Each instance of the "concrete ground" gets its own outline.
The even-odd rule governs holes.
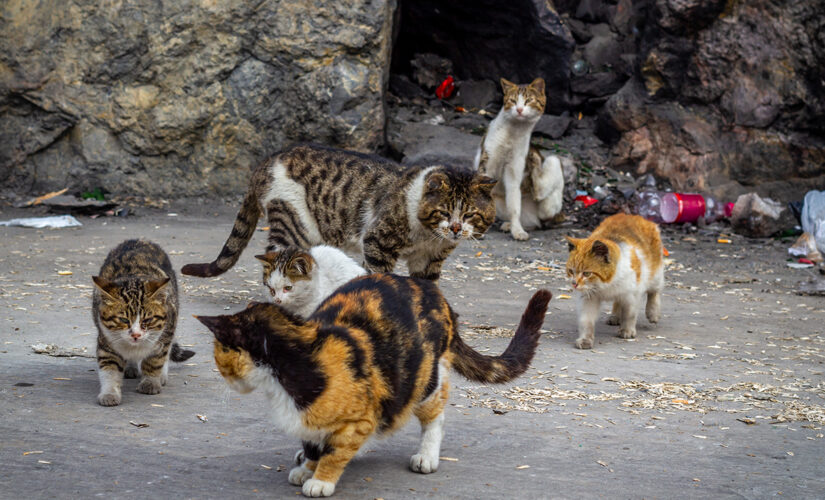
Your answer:
[[[407,461],[416,448],[419,429],[414,421],[391,438],[375,442],[348,466],[334,494],[338,498],[825,498],[825,381],[825,298],[793,295],[794,286],[811,272],[786,268],[786,243],[733,237],[731,244],[717,243],[718,233],[665,231],[665,245],[670,251],[662,320],[655,328],[640,320],[638,338],[631,342],[614,337],[617,328],[599,322],[594,350],[576,350],[576,303],[562,271],[567,252],[563,234],[585,234],[570,228],[535,232],[522,244],[493,229],[481,242],[464,242],[446,263],[441,288],[461,316],[466,342],[487,353],[501,353],[531,293],[540,286],[554,291],[539,351],[529,372],[508,386],[479,386],[454,375],[439,469],[434,475],[410,473]],[[265,233],[258,232],[238,265],[220,278],[179,277],[182,292],[179,341],[198,352],[193,359],[170,369],[170,382],[158,396],[135,393],[136,380],[125,381],[122,405],[109,408],[97,406],[98,383],[93,355],[96,332],[90,314],[91,279],[110,248],[126,238],[147,237],[163,245],[178,270],[184,263],[212,260],[229,233],[236,207],[190,204],[159,209],[139,208],[135,217],[81,218],[82,228],[52,230],[0,227],[0,431],[0,498],[295,498],[301,491],[286,481],[297,441],[274,430],[268,422],[262,395],[230,393],[211,359],[211,334],[190,315],[232,312],[263,296],[255,253],[264,246]],[[52,344],[81,356],[57,357],[32,351],[35,344]],[[0,207],[0,220],[40,214]]]

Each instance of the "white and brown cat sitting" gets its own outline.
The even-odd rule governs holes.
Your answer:
[[[506,221],[501,230],[509,231],[516,240],[528,240],[526,229],[540,228],[545,223],[557,218],[561,213],[564,182],[560,159],[552,154],[543,159],[539,150],[530,145],[532,131],[544,112],[546,100],[544,79],[538,78],[528,85],[517,85],[502,78],[501,83],[504,96],[502,109],[491,123],[476,154],[475,166],[480,172],[500,181],[493,191],[498,217]]]
[[[423,428],[419,449],[408,462],[414,472],[429,473],[437,471],[451,368],[470,380],[485,383],[506,383],[525,372],[534,355],[551,292],[542,289],[533,296],[507,349],[499,356],[482,355],[463,342],[458,332],[457,316],[432,281],[380,273],[356,278],[339,288],[305,321],[273,303],[254,303],[234,315],[197,318],[215,334],[214,358],[220,372],[230,386],[243,394],[262,388],[271,403],[266,415],[286,432],[302,439],[303,452],[295,456],[301,462],[289,472],[289,483],[302,487],[303,494],[312,497],[331,496],[346,465],[371,436],[385,436],[400,428],[414,414]]]
[[[663,249],[658,226],[637,215],[616,214],[605,219],[586,240],[567,237],[570,252],[567,264],[567,276],[572,279],[572,286],[580,294],[579,333],[575,346],[585,350],[593,347],[595,322],[598,317],[601,301],[613,301],[612,312],[607,321],[608,325],[619,325],[619,337],[627,339],[635,338],[637,315],[644,301],[647,320],[655,324],[660,320],[660,293],[664,285],[662,253]]]

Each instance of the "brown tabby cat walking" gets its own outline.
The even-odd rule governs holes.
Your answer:
[[[387,274],[375,274],[353,279],[324,301],[306,321],[288,313],[275,304],[252,303],[248,308],[233,315],[197,318],[216,335],[214,356],[220,372],[234,390],[245,393],[262,387],[271,401],[271,417],[286,432],[303,439],[303,461],[289,473],[289,481],[311,497],[331,495],[345,466],[372,434],[387,434],[399,428],[414,414],[423,426],[419,451],[410,458],[410,469],[427,474],[437,470],[444,417],[443,408],[448,397],[449,367],[470,380],[486,383],[505,383],[524,373],[533,357],[551,293],[541,289],[531,299],[514,336],[502,356],[483,356],[465,344],[458,334],[457,316],[432,281]]]
[[[307,249],[320,243],[363,254],[365,266],[369,272],[393,271],[398,259],[406,260],[412,276],[438,280],[444,260],[461,240],[482,235],[495,219],[495,206],[490,193],[496,181],[474,172],[442,167],[403,167],[380,157],[314,145],[298,145],[290,148],[263,162],[253,173],[248,190],[229,237],[216,260],[210,263],[184,265],[182,274],[203,277],[220,275],[234,265],[253,234],[262,209],[267,215],[270,230],[267,251],[275,251],[293,245]]]
[[[97,343],[98,372],[101,386],[97,401],[104,406],[120,405],[122,377],[133,378],[142,373],[137,392],[156,395],[167,382],[168,360],[184,361],[195,355],[193,351],[183,350],[173,341],[178,313],[178,295],[175,273],[167,255],[157,244],[143,240],[126,240],[109,253],[100,270],[99,275],[92,278],[94,283],[92,315],[99,332]]]

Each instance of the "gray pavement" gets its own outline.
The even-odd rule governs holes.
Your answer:
[[[418,426],[414,421],[388,439],[373,442],[348,466],[336,489],[335,498],[825,498],[825,382],[825,298],[793,295],[793,288],[809,271],[786,268],[786,244],[770,240],[750,241],[733,236],[733,244],[717,244],[715,233],[686,234],[667,230],[664,241],[671,253],[661,323],[653,328],[641,320],[635,342],[614,337],[616,328],[599,322],[595,350],[575,350],[576,324],[575,299],[559,267],[567,260],[563,234],[584,234],[569,228],[535,233],[523,244],[493,230],[481,241],[463,243],[447,262],[441,288],[461,317],[467,342],[483,352],[498,353],[507,345],[509,332],[486,327],[513,328],[534,289],[545,286],[554,292],[539,351],[529,372],[508,386],[480,386],[454,375],[439,471],[428,476],[410,472],[406,465],[417,444]],[[163,245],[175,265],[213,259],[231,228],[235,206],[189,204],[163,209],[140,208],[133,217],[80,218],[84,227],[51,231],[0,226],[0,464],[0,498],[295,498],[301,491],[286,481],[297,441],[274,430],[268,421],[262,394],[239,395],[230,391],[213,366],[210,334],[190,315],[240,310],[248,300],[263,299],[254,253],[264,246],[265,233],[258,232],[236,268],[213,280],[182,277],[179,341],[198,352],[194,358],[170,369],[170,382],[158,396],[134,393],[136,381],[125,381],[122,405],[106,409],[95,404],[98,385],[94,358],[34,354],[31,344],[46,344],[93,353],[96,333],[90,316],[91,278],[110,249],[125,238],[146,237]],[[38,215],[29,211],[0,208],[0,219]]]

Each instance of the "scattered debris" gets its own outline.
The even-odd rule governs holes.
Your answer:
[[[757,193],[748,193],[738,197],[730,217],[731,226],[736,233],[755,238],[768,237],[787,227],[792,227],[794,222],[790,211],[785,209],[780,203],[769,198],[761,198]]]
[[[38,197],[33,198],[25,202],[15,205],[16,208],[20,208],[34,206],[39,204],[54,197],[61,195],[68,191],[68,187],[61,190],[52,192]]]
[[[145,423],[140,423],[133,421],[129,421],[130,424],[136,427],[141,428],[149,427],[149,424]]]
[[[44,344],[35,344],[30,346],[34,353],[39,354],[43,354],[55,357],[77,357],[96,358],[96,354],[88,353],[86,347],[78,348],[67,348],[61,347],[55,344]]]
[[[0,226],[16,226],[34,228],[61,228],[83,226],[75,217],[68,215],[62,215],[60,216],[40,217],[12,219],[5,221],[0,221]]]
[[[206,421],[207,423],[208,419],[206,416],[200,414],[196,414],[196,416],[200,421],[205,423]]]

